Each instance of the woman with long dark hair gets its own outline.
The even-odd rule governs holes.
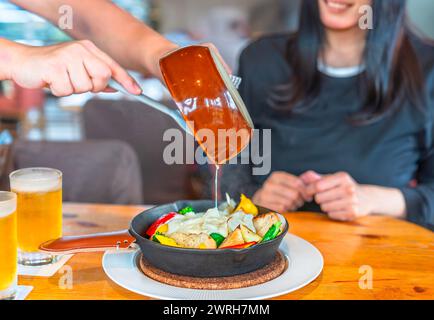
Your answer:
[[[370,214],[381,214],[407,219],[431,228],[434,224],[434,49],[410,34],[405,22],[405,0],[303,0],[299,28],[295,34],[267,36],[252,43],[241,55],[239,75],[244,79],[240,91],[257,129],[271,129],[271,173],[267,176],[253,176],[250,165],[227,166],[223,173],[222,191],[235,195],[241,192],[253,197],[256,203],[275,210],[322,210],[331,218],[346,221]],[[373,25],[368,26],[371,12]]]

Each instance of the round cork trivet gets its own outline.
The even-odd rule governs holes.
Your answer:
[[[264,267],[255,271],[239,275],[233,276],[200,278],[202,277],[194,277],[178,275],[166,272],[153,266],[141,256],[139,259],[139,266],[142,272],[147,276],[152,279],[165,284],[189,289],[212,290],[217,290],[236,289],[248,287],[261,284],[273,280],[282,274],[287,269],[287,259],[279,251],[273,261]]]

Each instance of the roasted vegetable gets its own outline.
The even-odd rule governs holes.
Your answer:
[[[204,212],[195,213],[192,206],[187,206],[176,212],[171,212],[158,218],[146,231],[146,235],[152,240],[170,246],[178,246],[184,248],[209,249],[224,248],[234,248],[239,249],[246,248],[254,244],[274,239],[282,232],[284,224],[283,219],[281,221],[278,214],[274,212],[269,212],[264,214],[260,214],[258,209],[249,198],[242,194],[238,205],[227,194],[227,202],[216,208],[210,208]]]
[[[244,225],[240,225],[240,227],[242,235],[243,238],[246,243],[253,242],[260,242],[262,239],[262,237],[261,237],[255,233],[245,226]]]
[[[189,234],[178,232],[173,233],[169,236],[174,239],[180,246],[187,248],[191,248],[212,249],[216,249],[217,247],[215,240],[205,233],[195,234]]]
[[[262,241],[263,242],[272,240],[277,237],[277,236],[280,232],[280,228],[283,222],[279,221],[275,223],[274,223],[266,233],[263,238]]]
[[[226,247],[224,248],[227,249],[242,249],[247,248],[256,244],[258,242],[252,241],[254,242],[250,242],[242,244]]]
[[[242,244],[246,243],[245,242],[242,235],[240,227],[237,227],[234,231],[230,233],[219,247],[220,248],[222,248],[234,246]]]
[[[175,240],[173,239],[160,234],[156,234],[154,237],[160,244],[168,246],[179,247],[179,246]]]
[[[152,237],[156,232],[159,226],[164,224],[177,215],[177,213],[175,212],[171,212],[167,214],[162,216],[158,219],[147,229],[146,234],[147,235],[150,237]]]
[[[194,214],[194,210],[191,206],[187,206],[177,212],[180,213],[178,214],[184,215],[188,213],[193,212]]]
[[[256,230],[256,232],[259,236],[264,237],[267,232],[271,227],[274,224],[280,221],[280,220],[277,214],[273,212],[268,212],[270,213],[262,214],[257,216],[253,219],[253,223]]]
[[[255,216],[258,214],[258,208],[254,205],[252,201],[243,194],[241,194],[241,197],[240,202],[234,211],[243,211],[248,214],[251,214]]]
[[[221,235],[217,233],[212,233],[211,232],[210,237],[213,238],[216,243],[217,247],[219,247],[221,243],[225,240],[225,239],[226,238]]]
[[[153,235],[151,240],[155,242],[160,243],[156,237],[156,235],[163,235],[161,233],[157,232]]]
[[[156,234],[162,234],[164,235],[168,230],[168,224],[166,223],[161,225],[157,228],[157,229],[155,233]]]

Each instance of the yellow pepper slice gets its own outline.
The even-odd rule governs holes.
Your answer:
[[[176,242],[175,240],[166,236],[160,235],[155,235],[154,237],[162,244],[164,245],[176,247],[180,247]]]
[[[157,228],[156,233],[160,233],[165,234],[168,230],[168,224],[163,224],[161,225]]]
[[[252,201],[243,194],[241,194],[241,197],[240,202],[235,210],[236,211],[242,210],[243,211],[248,214],[253,214],[251,215],[256,216],[258,213],[258,208],[254,205]]]

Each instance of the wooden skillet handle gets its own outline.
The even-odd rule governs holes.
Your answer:
[[[104,251],[112,249],[128,249],[135,240],[128,230],[124,230],[109,233],[102,233],[79,236],[68,236],[53,240],[47,241],[39,246],[40,251],[53,254],[66,254],[86,252],[91,252]]]

